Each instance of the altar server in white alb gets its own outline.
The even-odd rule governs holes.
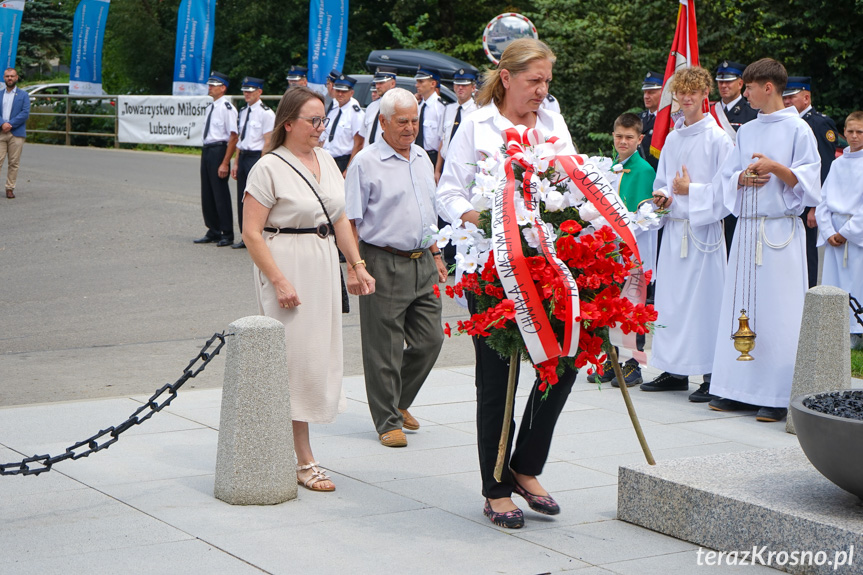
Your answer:
[[[721,300],[726,268],[726,253],[722,221],[728,212],[722,201],[722,184],[718,177],[722,165],[735,145],[710,114],[704,114],[702,106],[711,89],[711,74],[700,66],[679,70],[672,79],[671,88],[684,114],[668,137],[659,160],[653,195],[656,204],[671,210],[662,220],[664,231],[657,266],[663,272],[657,276],[654,304],[658,314],[653,342],[653,352],[650,363],[664,372],[656,378],[641,385],[642,391],[687,391],[690,375],[704,375],[704,384],[689,398],[697,402],[710,401],[709,390]]]
[[[723,165],[721,173],[726,207],[739,217],[729,259],[720,316],[710,392],[720,397],[709,402],[710,409],[721,411],[752,410],[759,421],[779,421],[787,415],[805,294],[808,288],[805,235],[800,215],[805,208],[818,205],[820,201],[820,159],[814,134],[794,108],[784,108],[781,95],[787,81],[787,72],[781,63],[766,57],[748,66],[744,72],[745,94],[752,107],[761,111],[756,119],[740,127],[737,133],[737,145]],[[751,361],[737,361],[738,355],[729,336],[738,329],[738,318],[745,303],[751,328],[757,335]]]
[[[842,156],[833,162],[822,189],[822,200],[815,211],[820,234],[818,246],[825,245],[822,275],[822,284],[836,286],[848,292],[859,300],[863,299],[863,111],[854,111],[846,118],[844,134],[849,146],[844,149]],[[849,311],[850,319],[850,333],[863,334],[863,328]]]
[[[337,104],[328,112],[329,124],[321,138],[324,150],[330,153],[344,176],[352,157],[363,148],[363,138],[362,133],[364,114],[358,103],[353,97],[356,79],[341,73],[334,83],[334,98]]]

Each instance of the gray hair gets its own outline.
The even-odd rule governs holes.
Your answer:
[[[416,109],[417,103],[416,97],[412,93],[405,89],[401,88],[392,88],[382,96],[379,110],[381,115],[389,120],[393,118],[397,108],[412,108]]]

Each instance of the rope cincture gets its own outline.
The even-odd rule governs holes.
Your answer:
[[[36,455],[25,458],[18,462],[0,464],[0,476],[11,475],[37,475],[51,470],[55,464],[68,459],[76,460],[88,456],[92,453],[106,449],[118,441],[121,434],[134,426],[142,423],[169,405],[177,395],[177,391],[189,380],[197,376],[221,350],[225,344],[225,337],[234,336],[223,332],[214,334],[205,344],[197,355],[189,362],[179,379],[172,384],[166,384],[159,389],[123,423],[101,430],[89,438],[78,442],[67,448],[63,454],[55,456],[45,455]],[[218,345],[210,352],[210,347],[218,339]],[[196,369],[192,369],[198,361],[202,362]]]

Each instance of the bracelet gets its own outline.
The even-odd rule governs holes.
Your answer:
[[[439,252],[434,252],[432,253],[433,257],[442,257],[442,252],[438,251]]]
[[[363,259],[362,259],[352,264],[352,269],[354,269],[359,265],[361,264],[365,266],[366,264],[365,260]]]

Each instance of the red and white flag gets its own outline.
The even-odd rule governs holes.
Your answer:
[[[667,136],[673,127],[672,112],[677,110],[672,108],[673,100],[669,85],[669,81],[677,70],[699,65],[699,59],[694,0],[680,0],[675,34],[666,66],[660,103],[656,116],[650,150],[651,154],[658,158],[663,147]],[[708,103],[705,99],[704,111],[708,111]]]

